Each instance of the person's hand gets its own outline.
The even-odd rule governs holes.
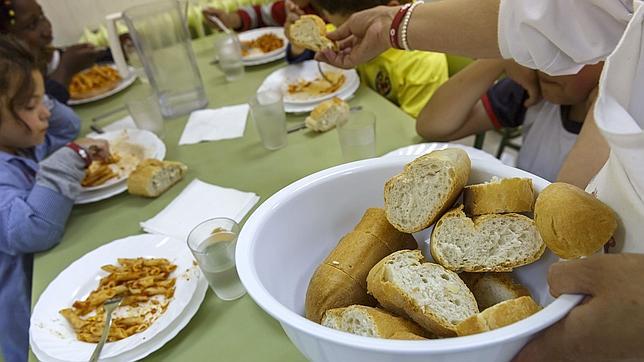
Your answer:
[[[523,66],[512,60],[507,60],[505,67],[505,75],[523,87],[528,92],[528,98],[525,100],[523,105],[527,108],[533,106],[541,100],[541,91],[537,74],[537,71]]]
[[[285,35],[290,41],[290,26],[296,21],[303,15],[306,13],[296,4],[290,0],[286,0],[285,3],[286,14],[286,18],[284,26]],[[296,56],[304,52],[305,49],[295,46],[291,40],[291,53]]]
[[[84,148],[89,154],[92,160],[106,161],[110,156],[109,144],[106,140],[100,139],[86,138],[82,138],[75,141],[75,143]]]
[[[72,76],[94,65],[100,52],[91,44],[77,44],[66,48],[62,53],[59,68],[60,69],[71,77]]]
[[[515,357],[514,362],[551,361],[581,361],[590,362],[597,361],[640,360],[644,359],[644,344],[641,339],[644,334],[644,254],[606,254],[592,256],[586,259],[561,262],[551,265],[548,278],[551,294],[556,297],[565,293],[586,294],[586,298],[582,304],[574,308],[565,318],[546,330],[531,342]]]
[[[374,58],[391,47],[388,32],[392,22],[399,7],[379,6],[374,8],[368,9],[354,14],[341,26],[334,32],[328,35],[329,39],[337,42],[339,48],[338,52],[328,49],[316,54],[316,59],[341,68],[353,68]]]
[[[217,24],[210,19],[210,17],[216,17],[227,27],[232,30],[241,28],[242,24],[241,16],[236,12],[229,13],[223,10],[212,8],[205,8],[202,12],[206,21],[207,25],[213,28],[220,28]]]

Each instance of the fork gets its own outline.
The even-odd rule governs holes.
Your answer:
[[[335,82],[330,79],[323,71],[322,69],[321,62],[317,62],[317,67],[319,72],[322,77],[332,85],[335,85]]]
[[[111,326],[112,318],[111,316],[113,311],[120,305],[123,300],[122,296],[118,297],[114,297],[107,300],[104,304],[105,314],[106,312],[105,323],[101,337],[90,359],[90,362],[95,362],[99,360],[100,354],[103,348],[109,334],[109,331]]]

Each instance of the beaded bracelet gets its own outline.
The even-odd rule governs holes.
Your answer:
[[[408,40],[408,28],[411,17],[413,12],[416,7],[425,1],[420,0],[412,3],[408,10],[406,12],[402,21],[400,33],[400,43],[402,43],[402,48],[405,50],[413,50],[409,47]]]
[[[402,49],[402,48],[399,42],[399,36],[398,32],[399,32],[400,25],[407,12],[412,5],[412,3],[408,3],[401,7],[400,7],[394,18],[390,27],[389,34],[390,42],[392,47],[398,49]]]

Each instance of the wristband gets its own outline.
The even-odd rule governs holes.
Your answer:
[[[390,27],[389,33],[389,37],[390,41],[392,47],[396,49],[402,49],[399,42],[399,34],[398,34],[401,22],[402,22],[407,12],[412,5],[412,3],[408,3],[401,7],[400,7],[394,18]]]
[[[79,155],[84,162],[84,167],[87,168],[92,163],[92,159],[90,155],[87,150],[86,150],[75,142],[70,142],[65,146],[71,149],[77,154]]]

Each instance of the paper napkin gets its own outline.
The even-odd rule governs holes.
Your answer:
[[[249,104],[240,104],[242,105],[229,106],[216,109],[212,109],[200,110],[192,112],[179,141],[179,145],[193,144],[205,141],[214,141],[218,140],[239,138],[243,136],[245,130],[249,109]]]

